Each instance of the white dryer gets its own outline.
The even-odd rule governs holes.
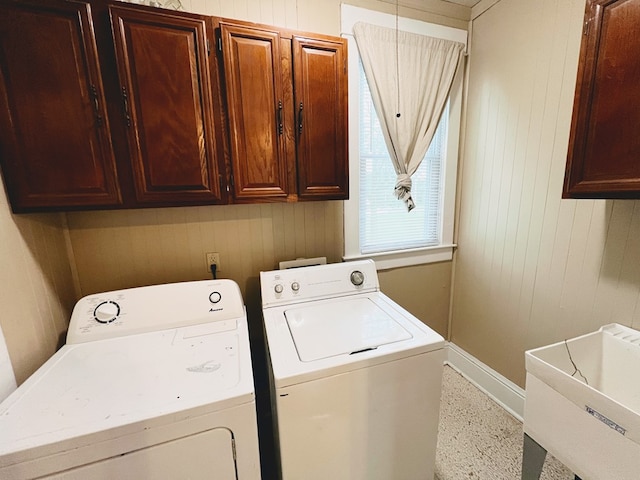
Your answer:
[[[138,480],[181,479],[252,480],[260,478],[255,399],[245,308],[238,286],[232,280],[212,280],[135,288],[87,296],[80,300],[73,310],[66,344],[48,361],[0,405],[0,478],[5,480],[41,478],[67,480]]]
[[[279,446],[281,475],[284,480],[433,480],[445,340],[380,291],[375,264],[368,260],[260,273],[264,323],[270,360],[276,441]]]

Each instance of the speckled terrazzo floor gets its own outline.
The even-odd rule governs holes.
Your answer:
[[[522,444],[523,437],[522,424],[464,378],[449,366],[445,366],[436,459],[436,480],[519,480],[521,476]],[[540,480],[574,480],[573,474],[552,456],[548,454]]]

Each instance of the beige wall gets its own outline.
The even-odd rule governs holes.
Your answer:
[[[65,239],[65,222],[63,214],[12,215],[5,194],[4,185],[0,182],[0,310],[0,325],[4,334],[17,382],[21,383],[55,352],[60,336],[66,329],[71,309],[75,301],[73,283]]]
[[[524,382],[524,350],[598,329],[602,325],[613,321],[640,328],[640,205],[634,201],[561,200],[585,0],[502,0],[474,20],[469,75],[467,133],[464,150],[458,244],[455,268],[452,341],[522,386]]]
[[[452,319],[452,340],[522,386],[524,375],[523,350],[593,330],[611,320],[640,328],[640,208],[635,201],[560,200],[570,121],[584,0],[484,0],[478,5],[491,7],[473,20],[473,30],[466,140],[464,146]],[[258,297],[257,271],[274,267],[279,260],[303,256],[324,255],[337,262],[342,254],[342,202],[206,207],[75,213],[67,215],[73,256],[67,257],[65,215],[11,215],[3,190],[0,194],[0,302],[3,312],[0,318],[18,381],[22,381],[54,351],[60,334],[64,330],[75,297],[70,262],[75,260],[81,294],[136,285],[205,278],[204,252],[220,251],[223,275],[239,282],[251,309],[255,309]],[[306,0],[182,0],[189,10],[338,35],[341,2]],[[380,272],[381,287],[400,303],[441,333],[446,331],[451,272],[450,263]],[[401,1],[400,14],[464,28],[470,11],[436,0],[425,2],[428,13],[416,11],[416,0]],[[354,0],[353,5],[394,12],[394,1]]]
[[[326,256],[329,262],[340,261],[342,253],[342,202],[300,202],[302,203],[195,207],[75,213],[68,213],[69,229],[82,295],[98,292],[135,286],[210,278],[205,260],[205,252],[218,252],[220,256],[219,278],[231,278],[238,283],[250,308],[256,309],[259,289],[258,277],[260,270],[271,270],[277,267],[279,261],[302,257]]]
[[[452,266],[450,261],[422,266],[417,266],[393,269],[379,272],[379,280],[382,291],[432,328],[446,338],[448,334],[448,323],[451,288],[451,276]]]
[[[205,252],[220,252],[221,259],[220,277],[233,279],[240,285],[250,313],[255,312],[259,303],[258,271],[276,268],[279,261],[302,257],[326,256],[329,262],[340,261],[343,253],[343,224],[342,201],[286,204],[243,205],[137,210],[114,212],[68,213],[69,230],[82,294],[148,284],[208,278],[205,262]],[[186,9],[199,13],[223,16],[336,35],[340,32],[340,0],[319,2],[310,0],[270,1],[236,1],[181,0]],[[439,331],[446,332],[450,288],[451,262],[382,273],[392,297]],[[420,12],[412,8],[401,7],[402,14],[465,28],[471,10],[440,1],[429,1],[430,12]],[[439,287],[428,297],[438,303],[434,309],[429,306],[423,294],[407,295],[430,283]],[[396,8],[388,2],[357,0],[356,5],[388,11]]]
[[[396,10],[396,0],[352,0],[348,1],[334,0],[181,0],[185,10],[207,15],[215,15],[319,33],[334,35],[340,35],[340,5],[344,3],[394,14]],[[467,29],[472,9],[441,0],[399,0],[399,15],[458,28]]]
[[[0,303],[4,313],[0,318],[17,378],[20,383],[54,352],[60,334],[66,328],[71,308],[79,296],[95,292],[148,284],[207,278],[204,253],[213,251],[221,254],[221,277],[232,278],[241,286],[250,314],[255,322],[259,299],[258,271],[275,267],[279,261],[304,256],[327,256],[329,261],[339,261],[343,252],[343,229],[342,202],[202,207],[73,213],[66,215],[53,214],[12,216],[9,212],[4,193],[0,192],[0,257],[3,265],[0,275]],[[340,0],[181,0],[186,10],[335,35],[340,33]],[[390,296],[442,333],[446,330],[451,271],[451,262],[381,273],[381,281]],[[471,9],[438,0],[400,0],[400,15],[466,29]],[[353,0],[353,5],[395,13],[395,1]],[[71,263],[77,265],[78,292],[74,293]],[[420,286],[436,285],[426,301]],[[65,235],[70,239],[71,256],[66,256]]]

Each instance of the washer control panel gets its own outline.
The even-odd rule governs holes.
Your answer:
[[[263,307],[285,304],[289,303],[345,294],[379,290],[379,285],[375,263],[371,260],[348,262],[271,271],[267,272],[261,272],[260,276]]]
[[[365,278],[364,274],[361,271],[357,270],[353,270],[350,276],[351,283],[356,286],[359,286],[363,285]]]
[[[67,343],[77,343],[153,331],[211,322],[221,322],[245,317],[244,305],[238,285],[231,280],[222,279],[148,286],[101,293],[87,296],[78,301],[72,313],[67,339]]]
[[[112,300],[108,300],[100,303],[95,309],[93,313],[94,318],[97,322],[102,323],[110,323],[116,320],[120,313],[120,307],[118,303]]]

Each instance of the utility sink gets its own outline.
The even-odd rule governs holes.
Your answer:
[[[640,470],[640,332],[618,324],[602,326],[598,331],[547,346],[527,351],[525,357],[527,371],[525,413],[524,417],[525,449],[523,463],[523,479],[538,478],[539,474],[525,473],[532,468],[524,463],[533,456],[527,443],[533,440],[542,451],[551,453],[584,480],[599,479],[638,480]]]

